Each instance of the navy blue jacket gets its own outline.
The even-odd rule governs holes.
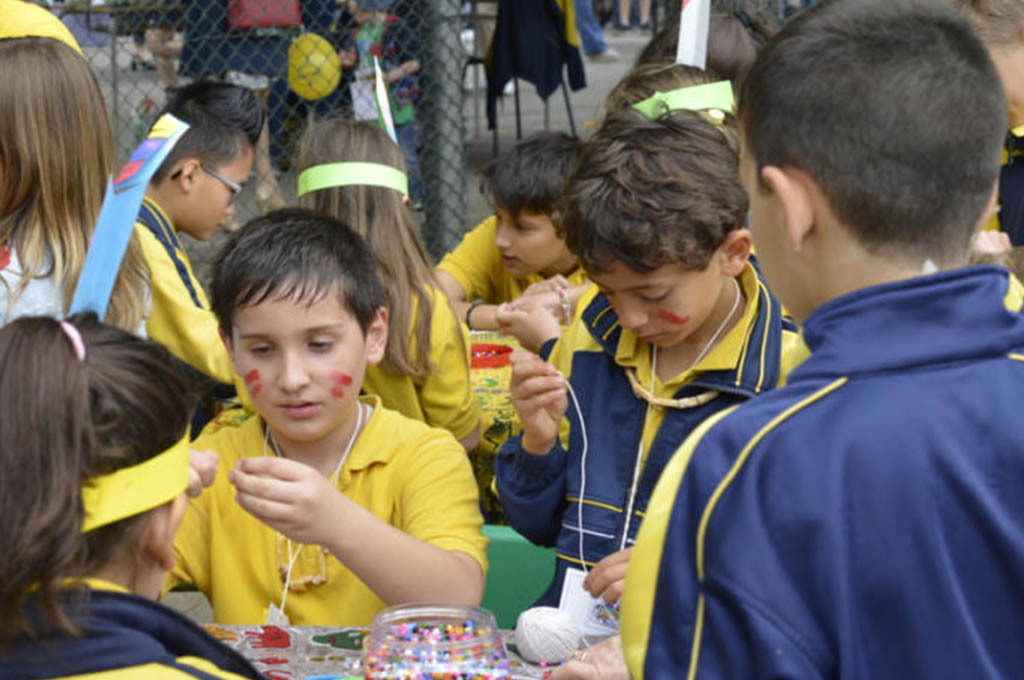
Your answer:
[[[972,267],[864,289],[827,302],[809,315],[802,333],[812,354],[788,377],[788,386],[738,407],[687,442],[665,470],[635,549],[626,581],[622,625],[624,649],[634,678],[894,678],[1012,678],[1024,674],[1024,334],[1019,295],[1008,295],[1008,272],[998,267]]]
[[[744,275],[744,287],[755,310],[745,330],[746,345],[736,369],[701,372],[673,395],[678,399],[716,390],[720,395],[700,406],[684,409],[665,409],[664,419],[652,442],[637,486],[632,515],[626,515],[640,441],[648,405],[634,394],[623,366],[616,362],[616,353],[624,332],[607,298],[600,293],[581,315],[581,319],[557,341],[566,349],[559,355],[571,358],[571,366],[555,365],[566,374],[577,396],[588,435],[587,472],[583,508],[584,554],[580,556],[578,522],[581,481],[582,438],[579,420],[571,401],[567,413],[570,425],[567,451],[559,442],[549,454],[537,457],[521,450],[521,434],[505,443],[496,461],[497,487],[507,522],[535,544],[556,547],[556,576],[537,604],[557,606],[566,569],[585,561],[589,566],[624,547],[632,547],[649,499],[664,466],[691,431],[711,415],[777,386],[782,376],[781,357],[784,339],[797,340],[790,323],[783,323],[780,304],[770,295],[751,264]]]
[[[182,678],[217,680],[227,676],[207,673],[179,657],[198,657],[211,662],[224,672],[235,673],[233,677],[263,680],[264,676],[237,652],[221,643],[189,619],[175,611],[154,601],[131,594],[101,590],[83,590],[84,600],[68,600],[68,607],[80,606],[81,615],[71,617],[84,634],[75,638],[62,631],[55,631],[30,600],[26,610],[34,630],[42,632],[36,639],[7,643],[10,647],[0,645],[0,678],[7,680],[35,680],[57,678],[124,669],[155,663],[177,671]],[[143,680],[147,677],[146,668],[139,668],[133,676]]]

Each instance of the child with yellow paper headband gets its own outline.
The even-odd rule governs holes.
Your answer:
[[[471,390],[468,352],[469,340],[443,292],[437,287],[426,252],[408,206],[405,164],[401,151],[378,126],[338,119],[326,119],[310,123],[298,146],[296,165],[299,175],[298,204],[342,220],[368,241],[377,261],[378,271],[386,292],[389,317],[388,341],[383,362],[367,368],[363,390],[380,396],[383,405],[435,427],[448,430],[471,452],[480,439],[481,412]]]
[[[710,415],[776,387],[790,368],[783,361],[784,347],[797,341],[794,327],[783,323],[781,309],[750,262],[750,235],[744,224],[748,201],[739,179],[730,83],[722,82],[658,94],[629,110],[610,115],[587,144],[578,168],[567,183],[558,226],[600,292],[556,342],[545,345],[540,356],[513,353],[510,390],[523,433],[505,444],[496,461],[497,486],[508,523],[536,543],[556,547],[556,576],[538,603],[594,611],[590,596],[617,602],[634,541],[658,476],[682,441]],[[559,431],[567,417],[568,431]]]
[[[383,360],[388,334],[387,298],[376,272],[378,265],[365,241],[338,219],[297,208],[272,212],[247,224],[224,248],[214,266],[211,302],[238,374],[246,376],[257,415],[239,422],[222,416],[196,443],[220,454],[220,469],[211,489],[191,503],[174,548],[178,563],[167,584],[190,581],[209,597],[217,622],[331,625],[366,625],[387,605],[428,599],[478,605],[482,594],[487,555],[477,490],[467,456],[451,434],[384,407],[376,395],[359,396],[366,367]]]
[[[92,314],[60,322],[48,317],[19,317],[0,332],[0,425],[4,445],[0,447],[0,502],[5,524],[0,543],[0,677],[30,680],[82,676],[142,680],[152,678],[262,678],[261,674],[234,650],[229,649],[182,615],[153,601],[174,561],[173,540],[186,508],[185,493],[190,481],[188,423],[197,398],[185,366],[157,344],[99,323]]]

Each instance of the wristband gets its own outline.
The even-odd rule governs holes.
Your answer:
[[[483,300],[478,299],[469,304],[465,314],[465,319],[466,325],[470,330],[474,330],[470,321],[472,312],[478,307],[486,304]]]

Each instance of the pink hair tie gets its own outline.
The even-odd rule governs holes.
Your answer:
[[[67,321],[62,320],[59,322],[62,329],[70,341],[73,347],[78,360],[84,362],[86,355],[85,345],[81,335],[77,328]]]

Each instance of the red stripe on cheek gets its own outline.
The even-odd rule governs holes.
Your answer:
[[[251,396],[257,396],[261,390],[260,378],[261,378],[259,371],[257,369],[253,369],[245,374],[244,379]]]
[[[332,387],[330,390],[331,395],[337,398],[344,398],[345,394],[344,390],[340,387]]]
[[[673,324],[676,325],[683,325],[690,321],[690,316],[681,317],[666,309],[659,308],[655,310],[655,314],[658,318]]]
[[[342,372],[333,372],[330,376],[331,379],[335,384],[343,386],[350,386],[353,382],[353,378],[349,375]]]

